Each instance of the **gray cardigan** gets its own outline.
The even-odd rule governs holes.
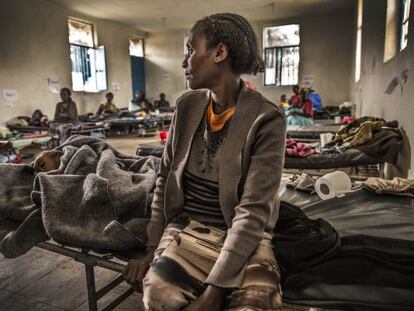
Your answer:
[[[279,206],[278,189],[282,173],[285,150],[286,122],[282,111],[259,93],[243,87],[238,98],[236,109],[231,121],[219,166],[219,201],[228,228],[227,235],[221,252],[205,283],[227,288],[240,287],[243,279],[244,266],[257,247],[265,231],[271,231],[275,226],[278,216]],[[200,123],[203,119],[210,97],[209,91],[199,90],[186,93],[178,99],[175,113],[161,161],[161,165],[158,175],[152,208],[151,220],[147,228],[148,246],[157,246],[166,225],[183,211],[184,197],[181,181],[193,138]]]

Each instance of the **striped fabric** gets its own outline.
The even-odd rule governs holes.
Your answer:
[[[213,226],[207,226],[191,219],[186,215],[181,215],[172,221],[165,230],[149,270],[143,281],[143,299],[145,310],[156,311],[175,311],[182,310],[196,300],[203,292],[208,284],[208,277],[218,258],[226,236],[226,231],[218,229]],[[255,250],[238,274],[242,280],[241,285],[228,292],[226,299],[220,310],[231,311],[245,311],[249,310],[262,311],[282,311],[282,294],[280,284],[280,273],[271,243],[273,235],[266,233]],[[226,274],[229,268],[222,272]]]
[[[226,226],[219,202],[219,194],[218,183],[202,178],[191,173],[186,169],[183,175],[183,185],[185,202],[184,207],[184,211],[190,215],[194,219],[206,224],[213,224],[220,227],[224,227]]]

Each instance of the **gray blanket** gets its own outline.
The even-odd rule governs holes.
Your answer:
[[[71,137],[56,149],[63,151],[59,168],[51,172],[35,174],[31,167],[26,165],[0,165],[0,172],[2,179],[0,183],[0,252],[6,257],[15,257],[24,253],[37,243],[49,237],[62,244],[98,250],[127,250],[143,246],[146,240],[145,229],[149,216],[155,182],[159,164],[159,160],[153,157],[139,157],[123,155],[101,139],[76,135]],[[22,223],[5,236],[5,228],[11,228],[10,221]]]
[[[31,166],[16,164],[0,164],[0,174],[1,178],[0,183],[0,252],[6,257],[16,257],[28,251],[31,247],[39,242],[48,239],[43,227],[40,210],[37,206],[32,203],[31,196],[35,174],[34,170]]]

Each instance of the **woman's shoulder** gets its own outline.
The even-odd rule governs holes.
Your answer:
[[[209,95],[208,93],[209,91],[205,89],[202,89],[198,90],[190,90],[181,95],[177,100],[176,104],[176,108],[178,109],[183,106],[194,104],[196,102],[206,100],[208,99]]]
[[[260,114],[271,114],[269,115],[284,117],[284,113],[283,109],[274,102],[270,100],[264,96],[260,93],[256,91],[258,98],[261,102]]]

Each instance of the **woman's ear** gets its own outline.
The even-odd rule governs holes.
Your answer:
[[[225,44],[221,43],[219,43],[216,48],[215,55],[215,59],[214,59],[216,63],[218,63],[227,59],[229,53],[228,48]]]

